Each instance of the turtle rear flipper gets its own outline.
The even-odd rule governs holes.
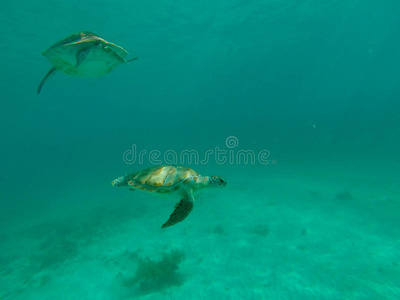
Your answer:
[[[123,177],[116,178],[116,179],[112,181],[112,185],[115,186],[119,187],[122,186],[128,186],[128,182],[127,181],[126,176],[121,176]]]
[[[50,76],[54,74],[57,70],[54,66],[53,69],[52,67],[44,77],[40,83],[37,90],[37,94],[40,94],[42,88],[44,84]]]
[[[182,221],[189,215],[193,208],[194,204],[194,200],[193,196],[188,194],[187,196],[186,196],[175,205],[175,208],[173,212],[170,216],[167,222],[166,222],[162,225],[162,229],[176,224]]]

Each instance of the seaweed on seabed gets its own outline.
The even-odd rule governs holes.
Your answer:
[[[177,250],[172,250],[169,252],[164,252],[159,260],[153,260],[149,258],[138,258],[138,266],[134,277],[125,281],[125,285],[129,286],[137,284],[140,292],[146,294],[163,290],[170,287],[183,285],[184,280],[183,276],[179,271],[179,266],[184,258],[184,252]]]

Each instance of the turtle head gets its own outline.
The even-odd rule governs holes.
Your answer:
[[[120,177],[112,181],[112,185],[115,186],[119,187],[122,186],[127,186],[128,184],[125,176],[121,177]]]
[[[208,182],[210,187],[224,187],[227,183],[227,182],[224,178],[217,176],[210,176]]]

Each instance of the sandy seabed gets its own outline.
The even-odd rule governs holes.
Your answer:
[[[230,184],[223,190],[206,193],[198,200],[192,213],[184,222],[166,229],[159,228],[172,212],[174,203],[142,192],[130,192],[125,189],[109,190],[114,196],[111,205],[59,211],[50,211],[27,222],[23,229],[3,232],[0,256],[0,299],[316,299],[396,299],[400,293],[399,209],[400,204],[398,178],[354,170],[308,168],[300,167],[293,170],[282,168],[253,170],[247,173],[224,169]],[[70,193],[66,197],[79,197],[81,193]],[[108,197],[107,193],[100,195],[93,193],[93,197]]]

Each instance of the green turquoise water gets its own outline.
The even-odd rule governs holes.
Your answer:
[[[399,207],[400,93],[400,2],[392,0],[224,1],[29,1],[0,2],[0,92],[0,299],[400,299]],[[119,176],[160,163],[186,165],[205,175],[223,176],[229,183],[224,189],[206,191],[197,199],[193,210],[183,222],[164,229],[160,228],[174,209],[175,202],[142,192],[113,187],[110,182]],[[115,68],[111,73],[99,78],[80,78],[58,73],[48,80],[40,95],[36,94],[37,85],[52,65],[40,54],[53,44],[74,33],[88,30],[126,49],[137,60]]]

